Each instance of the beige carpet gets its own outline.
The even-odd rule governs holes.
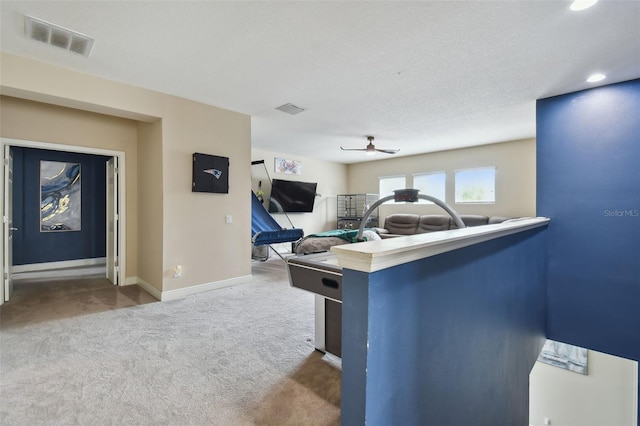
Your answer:
[[[289,287],[283,262],[275,257],[266,262],[254,262],[252,283],[209,292],[170,302],[158,302],[137,286],[114,287],[100,278],[69,279],[54,281],[17,281],[11,301],[2,306],[0,328],[0,425],[337,425],[340,417],[340,360],[313,349],[313,295]]]

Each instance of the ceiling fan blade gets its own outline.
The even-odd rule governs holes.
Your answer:
[[[377,149],[373,143],[374,137],[372,136],[367,136],[368,143],[365,149],[361,149],[353,148],[351,149],[340,146],[341,150],[346,151],[363,151],[369,154],[375,154],[375,152],[379,152],[389,154],[393,154],[398,153],[399,149]]]

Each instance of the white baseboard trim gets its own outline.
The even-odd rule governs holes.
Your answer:
[[[150,284],[142,279],[138,277],[127,277],[125,280],[125,285],[136,284],[140,286],[158,300],[162,300],[162,292],[154,287]],[[135,280],[135,282],[131,283],[131,280]]]
[[[97,258],[81,259],[65,261],[49,262],[19,265],[12,266],[12,272],[15,273],[31,272],[38,271],[60,269],[87,266],[106,264],[106,256],[101,258]]]
[[[138,282],[139,278],[135,276],[125,277],[125,282],[122,284],[120,284],[125,286],[129,285],[133,285],[138,284]]]
[[[243,284],[245,284],[251,281],[251,274],[246,276],[238,277],[229,279],[192,286],[179,289],[171,290],[162,292],[160,300],[163,301],[167,301],[179,299],[191,295],[212,290]]]
[[[161,291],[139,277],[127,277],[125,280],[125,285],[137,284],[152,295],[152,296],[161,301],[168,301],[180,299],[191,295],[232,286],[244,284],[251,282],[252,276],[249,275],[239,277],[192,286],[184,288],[166,291]]]
[[[638,392],[640,388],[638,382],[640,379],[639,372],[638,372],[640,361],[635,361],[633,369],[635,374],[634,375],[635,380],[632,380],[633,384],[633,390],[632,392],[633,396],[632,401],[638,401]],[[633,408],[634,408],[632,416],[632,424],[639,424],[638,419],[640,408],[639,403],[636,403]]]

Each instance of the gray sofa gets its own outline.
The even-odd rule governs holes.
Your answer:
[[[393,214],[386,217],[383,228],[376,228],[379,235],[383,238],[387,238],[434,232],[459,228],[449,215],[427,215],[405,214]],[[461,218],[467,227],[501,223],[512,218],[499,216],[461,215]]]
[[[447,215],[427,215],[405,214],[392,214],[385,219],[384,228],[373,228],[381,238],[389,238],[455,229],[457,229],[455,222]],[[295,244],[294,252],[299,255],[323,252],[328,251],[332,246],[346,244],[350,243],[342,238],[332,237],[319,237],[311,234]],[[466,226],[479,226],[483,225],[501,223],[512,218],[495,216],[491,217],[476,215],[460,215]]]

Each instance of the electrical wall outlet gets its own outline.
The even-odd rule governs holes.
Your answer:
[[[182,266],[180,265],[176,265],[173,270],[173,277],[176,278],[181,278],[182,276]]]
[[[231,224],[232,222],[232,216],[231,214],[227,214],[225,218],[226,224]]]

